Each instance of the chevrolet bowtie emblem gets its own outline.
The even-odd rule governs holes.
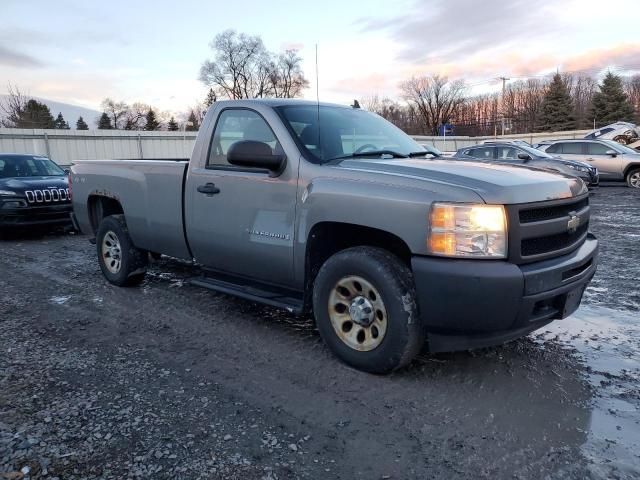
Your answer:
[[[567,223],[567,231],[570,233],[575,233],[580,225],[580,217],[574,213],[572,212],[569,214],[570,218]]]

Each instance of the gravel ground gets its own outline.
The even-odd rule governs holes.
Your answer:
[[[151,478],[183,479],[396,478],[640,478],[640,328],[638,324],[640,265],[638,258],[640,195],[626,188],[600,188],[593,197],[593,230],[602,242],[600,268],[577,314],[503,347],[443,355],[422,355],[407,369],[386,377],[363,374],[340,364],[323,346],[311,321],[186,284],[193,271],[185,263],[164,259],[154,264],[142,287],[122,290],[104,281],[87,237],[66,235],[10,239],[0,242],[0,477],[40,479]]]

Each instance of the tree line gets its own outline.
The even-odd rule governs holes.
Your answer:
[[[442,124],[453,124],[455,134],[476,136],[481,135],[571,130],[596,128],[617,121],[640,122],[640,75],[624,78],[611,72],[607,73],[600,83],[592,77],[559,72],[547,78],[532,78],[507,84],[502,92],[472,96],[466,95],[467,89],[463,80],[451,81],[440,75],[414,77],[400,84],[401,97],[404,102],[376,96],[365,97],[359,102],[366,108],[379,114],[410,134],[437,135]]]

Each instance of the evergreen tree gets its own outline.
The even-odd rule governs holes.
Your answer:
[[[575,118],[573,112],[574,108],[569,89],[559,73],[556,73],[553,78],[546,91],[542,100],[539,131],[558,131],[575,129],[576,125]]]
[[[214,88],[210,88],[206,98],[204,102],[204,104],[207,108],[217,101],[217,97],[213,89]]]
[[[54,120],[48,107],[48,106],[33,99],[26,101],[24,109],[19,112],[18,118],[16,118],[15,123],[16,128],[41,129],[50,129],[55,128]]]
[[[185,130],[188,131],[198,131],[199,129],[199,122],[193,110],[191,110],[190,114],[187,120],[187,124]]]
[[[70,129],[69,124],[65,121],[63,116],[61,112],[60,111],[54,123],[54,128],[57,129]]]
[[[147,113],[146,116],[146,123],[144,129],[144,130],[149,131],[154,131],[159,129],[160,125],[156,118],[155,112],[150,108]]]
[[[103,112],[99,119],[98,124],[98,129],[105,129],[109,130],[113,129],[113,126],[111,122],[111,118],[107,114],[106,112]]]
[[[167,125],[168,132],[169,131],[178,131],[179,129],[179,127],[173,116],[172,116],[169,121]]]
[[[621,77],[610,72],[608,72],[599,88],[599,91],[594,94],[592,102],[591,114],[591,118],[596,120],[597,125],[604,125],[618,121],[628,121],[632,122],[634,119],[634,110],[624,90]]]
[[[88,130],[89,128],[88,124],[85,122],[82,116],[80,116],[77,121],[76,124],[76,129],[79,130]]]

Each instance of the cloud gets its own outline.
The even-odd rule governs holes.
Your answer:
[[[429,1],[416,1],[413,7],[402,15],[387,19],[364,18],[357,22],[363,31],[372,32],[386,31],[392,39],[402,46],[397,58],[416,62],[437,61],[446,58],[465,56],[474,51],[491,48],[497,45],[516,44],[517,40],[524,38],[528,40],[543,37],[558,31],[557,15],[548,15],[548,9],[553,4],[553,0],[512,0],[508,2],[501,2],[469,0],[433,0]]]
[[[299,51],[304,49],[305,44],[300,42],[296,42],[288,41],[290,42],[285,42],[281,43],[280,50],[280,51],[293,50]]]
[[[640,71],[640,44],[623,43],[606,48],[591,49],[576,55],[553,53],[543,53],[524,55],[518,52],[504,52],[499,55],[487,55],[484,50],[466,57],[464,61],[427,62],[422,64],[404,63],[391,73],[380,74],[376,73],[351,76],[338,79],[331,86],[330,90],[338,94],[356,98],[373,94],[395,97],[399,95],[398,87],[400,82],[415,76],[437,74],[446,76],[451,79],[464,79],[468,85],[483,90],[501,85],[495,72],[502,72],[513,80],[550,74],[558,69],[562,72],[595,76],[610,68],[620,72]]]
[[[39,60],[29,55],[12,50],[4,46],[0,45],[0,65],[23,68],[31,68],[42,67],[44,64]]]

